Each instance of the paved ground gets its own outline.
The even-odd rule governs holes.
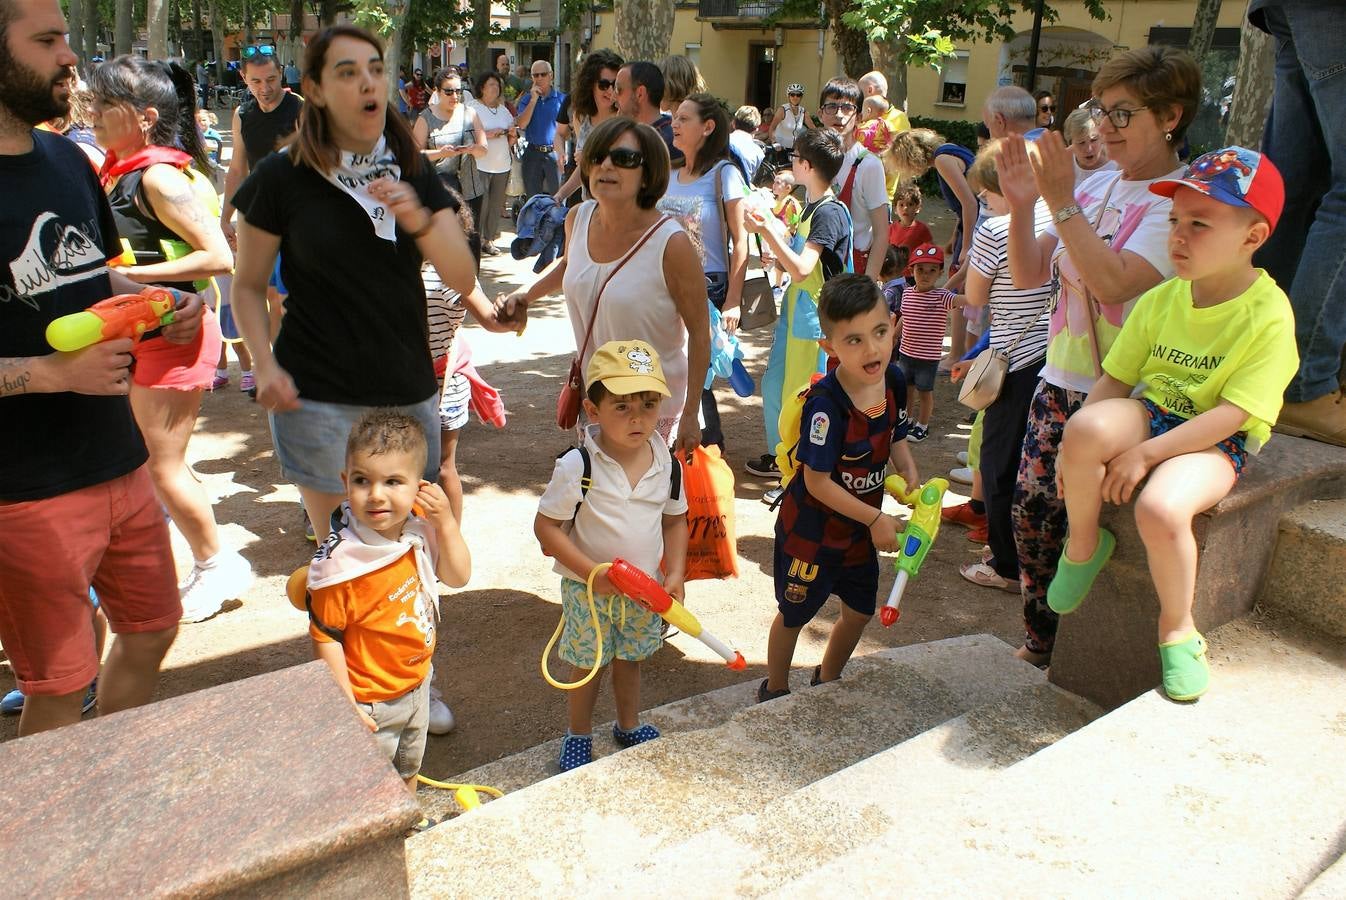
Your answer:
[[[423,770],[442,778],[554,737],[564,728],[564,699],[539,675],[539,655],[558,618],[557,581],[531,534],[536,502],[568,437],[552,425],[555,397],[572,352],[572,338],[559,297],[540,303],[525,336],[492,335],[471,324],[463,329],[481,373],[501,390],[511,417],[502,431],[473,422],[464,433],[458,456],[466,490],[465,531],[473,556],[474,576],[467,588],[446,595],[436,664],[441,685],[460,722],[456,733],[431,739]],[[177,695],[310,660],[305,618],[283,599],[284,579],[313,552],[303,535],[297,492],[280,478],[263,414],[237,387],[237,371],[230,386],[206,397],[189,457],[214,498],[225,541],[241,548],[260,578],[239,605],[206,623],[184,626],[166,664],[159,696]],[[697,641],[677,636],[644,668],[644,706],[653,706],[742,680],[764,678],[767,629],[774,613],[770,573],[773,515],[758,499],[766,483],[742,473],[741,462],[761,451],[760,397],[738,398],[725,387],[720,390],[730,459],[737,473],[736,510],[741,574],[736,581],[691,583],[687,603],[707,627],[742,651],[750,664],[748,673],[729,673]],[[953,526],[940,534],[920,579],[909,588],[902,621],[890,631],[872,623],[858,651],[986,631],[1017,645],[1021,636],[1017,597],[964,583],[955,569],[978,550]],[[931,438],[913,450],[923,475],[947,472],[969,431],[951,385],[940,384]],[[528,264],[505,257],[487,258],[481,276],[489,296],[530,279]],[[837,609],[834,600],[803,633],[796,661],[802,667],[816,664]],[[770,335],[747,335],[748,370],[759,379]],[[0,719],[0,740],[14,738],[17,718]],[[937,235],[948,228],[947,212],[929,210]],[[0,694],[13,687],[12,671],[0,661]],[[600,722],[614,715],[606,694],[597,713]],[[891,560],[885,560],[882,592],[891,584]],[[179,540],[178,563],[188,557]]]

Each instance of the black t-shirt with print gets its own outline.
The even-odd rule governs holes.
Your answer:
[[[34,150],[18,156],[0,155],[0,320],[0,358],[37,357],[54,352],[46,342],[45,328],[56,317],[84,310],[112,294],[105,261],[121,253],[110,207],[84,154],[68,139],[48,132],[33,131]],[[145,462],[146,451],[126,397],[92,396],[73,393],[32,393],[0,397],[0,417],[8,442],[0,469],[0,502],[47,499],[125,475]],[[7,391],[16,390],[12,373]]]
[[[428,350],[425,290],[420,273],[422,257],[413,238],[399,228],[396,243],[379,238],[360,203],[306,165],[296,165],[287,151],[263,159],[231,200],[250,225],[280,237],[281,277],[288,290],[284,317],[274,350],[278,363],[291,375],[302,399],[367,406],[404,405],[420,402],[436,392],[437,386]],[[415,175],[402,174],[431,212],[451,206],[450,197],[431,167],[423,164]]]

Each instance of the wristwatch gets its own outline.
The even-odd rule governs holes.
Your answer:
[[[1082,210],[1078,204],[1072,203],[1054,212],[1053,219],[1056,224],[1060,224],[1074,216],[1082,213]]]

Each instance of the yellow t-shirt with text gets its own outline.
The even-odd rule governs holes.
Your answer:
[[[1283,393],[1299,367],[1293,315],[1287,296],[1263,269],[1248,291],[1215,307],[1195,308],[1189,281],[1174,277],[1141,296],[1103,362],[1103,369],[1114,378],[1129,385],[1143,384],[1143,396],[1166,410],[1190,419],[1218,406],[1223,400],[1235,404],[1249,414],[1241,429],[1247,433],[1246,447],[1254,454],[1265,443],[1281,409]]]

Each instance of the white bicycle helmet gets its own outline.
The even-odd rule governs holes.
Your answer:
[[[787,85],[786,92],[787,94],[804,94],[804,88],[801,83],[792,82]]]

